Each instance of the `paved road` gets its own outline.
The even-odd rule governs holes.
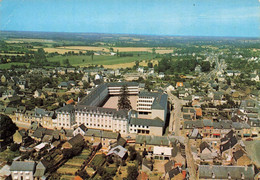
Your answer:
[[[185,151],[187,163],[187,166],[189,170],[190,179],[193,180],[199,179],[198,178],[196,172],[195,162],[194,161],[191,151],[190,142],[188,138],[186,138],[185,143],[186,141],[185,146]]]
[[[180,100],[169,91],[166,93],[168,93],[168,97],[170,102],[172,103],[170,104],[174,104],[174,110],[172,111],[171,112],[169,124],[169,132],[174,132],[175,134],[175,136],[180,136],[180,121],[182,113],[181,114],[181,109],[182,105],[181,100]]]

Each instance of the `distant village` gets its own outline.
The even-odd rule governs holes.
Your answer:
[[[260,129],[260,93],[255,84],[259,82],[260,70],[254,70],[247,74],[238,69],[230,69],[224,59],[219,60],[213,52],[207,55],[206,61],[215,66],[208,72],[203,72],[200,65],[196,66],[193,74],[171,76],[164,72],[158,72],[152,67],[138,65],[134,68],[122,69],[109,69],[97,66],[90,68],[68,68],[62,67],[49,69],[41,68],[34,68],[30,69],[18,68],[6,70],[0,70],[1,83],[0,88],[0,114],[8,116],[17,127],[14,134],[5,139],[0,139],[1,150],[0,165],[0,179],[29,180],[38,179],[106,179],[126,179],[131,176],[139,180],[178,179],[242,179],[249,180],[260,179],[259,135]],[[118,109],[118,103],[123,87],[126,87],[127,97],[131,104],[131,109]],[[240,80],[251,82],[252,86],[241,86]],[[246,60],[259,62],[259,57],[253,57]],[[171,56],[183,56],[177,53]],[[235,58],[244,58],[238,54]]]

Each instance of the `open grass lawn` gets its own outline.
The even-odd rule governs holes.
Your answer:
[[[23,63],[15,62],[11,62],[13,63],[0,64],[0,69],[10,69],[12,65],[17,65],[21,66],[26,65],[28,68],[29,64],[30,63]]]
[[[75,173],[79,168],[78,167],[68,166],[66,165],[64,165],[58,169],[57,172],[57,173],[62,174],[70,175],[74,175]]]
[[[93,165],[97,167],[102,165],[104,163],[105,159],[105,157],[104,159],[102,154],[97,154],[94,158],[91,163],[95,164]]]
[[[118,167],[105,167],[105,169],[108,173],[112,173],[115,172],[116,174],[117,168]]]
[[[84,159],[80,159],[72,158],[73,159],[69,159],[65,164],[65,165],[74,166],[80,167],[83,163],[84,161]]]
[[[90,157],[91,151],[90,150],[84,149],[80,155],[74,157],[73,159],[84,159],[84,160],[88,159],[89,155]]]
[[[0,152],[0,162],[6,161],[14,159],[14,158],[19,156],[20,155],[19,151],[16,151],[14,152],[8,149],[4,150],[6,151]]]
[[[60,62],[61,65],[63,65],[63,60],[68,59],[71,65],[74,66],[79,66],[83,67],[91,65],[91,64],[96,65],[108,65],[121,64],[134,62],[138,60],[139,61],[144,60],[148,60],[152,58],[152,55],[150,54],[142,54],[139,56],[135,55],[132,57],[123,57],[111,56],[99,55],[94,56],[93,60],[92,61],[91,56],[81,55],[83,56],[57,56],[50,58],[48,58],[48,61],[53,62]]]
[[[61,180],[71,180],[75,178],[75,176],[71,175],[62,175],[60,179]]]

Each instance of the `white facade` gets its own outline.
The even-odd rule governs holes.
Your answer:
[[[12,171],[11,174],[13,180],[23,180],[21,179],[26,180],[33,180],[33,172],[31,171]]]
[[[78,126],[82,124],[89,128],[93,128],[98,129],[107,130],[123,133],[121,134],[127,133],[127,118],[125,117],[118,117],[114,114],[98,112],[87,112],[79,110],[76,110],[75,113],[75,119]]]
[[[72,126],[73,125],[75,124],[75,120],[74,113],[64,112],[60,112],[62,113],[57,113],[57,128],[62,128],[62,127],[66,129],[70,129]]]

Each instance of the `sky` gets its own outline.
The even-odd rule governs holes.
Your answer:
[[[154,35],[198,36],[217,36],[240,37],[260,37],[260,0],[0,0],[0,30],[29,31],[60,32],[74,32],[109,33],[135,34]]]

